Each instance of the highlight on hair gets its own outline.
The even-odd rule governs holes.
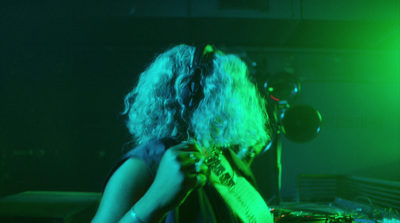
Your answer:
[[[246,64],[234,55],[216,53],[213,62],[213,71],[204,77],[201,82],[203,86],[204,97],[191,115],[182,103],[182,90],[188,82],[189,68],[193,58],[195,48],[187,45],[178,45],[159,55],[153,62],[140,76],[136,87],[126,95],[124,114],[128,114],[127,126],[137,143],[144,143],[148,141],[169,137],[181,140],[195,139],[203,148],[226,147],[233,145],[238,145],[242,148],[264,146],[270,140],[267,129],[268,117],[266,111],[266,101],[260,95],[256,87],[249,79]]]

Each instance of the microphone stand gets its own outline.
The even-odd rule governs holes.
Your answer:
[[[273,115],[275,127],[273,130],[273,140],[270,148],[272,153],[273,161],[273,169],[275,186],[274,190],[275,194],[275,197],[273,197],[275,200],[274,204],[279,205],[281,201],[281,185],[282,167],[281,163],[282,143],[283,134],[282,131],[282,124],[281,120],[283,116],[289,105],[286,101],[280,101],[274,105]]]

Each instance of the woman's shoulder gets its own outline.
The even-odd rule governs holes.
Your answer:
[[[146,142],[139,145],[125,153],[121,159],[121,160],[125,160],[130,158],[134,158],[142,160],[149,166],[156,164],[158,164],[161,159],[162,156],[166,150],[167,149],[172,146],[178,143],[177,142],[177,141],[167,138],[163,138],[165,139],[159,139]]]
[[[165,138],[163,139],[158,139],[149,141],[141,144],[126,152],[119,161],[116,165],[117,167],[123,163],[127,160],[132,159],[137,159],[143,161],[147,166],[150,170],[152,175],[154,177],[159,164],[163,155],[168,148],[178,143],[177,141],[169,138]]]
[[[127,151],[116,163],[109,173],[105,180],[103,184],[103,192],[109,180],[115,173],[118,169],[132,170],[137,169],[139,166],[141,170],[145,169],[149,170],[148,173],[154,178],[160,161],[166,149],[174,145],[175,141],[168,139],[160,139],[158,140],[153,140],[139,145]],[[121,173],[125,171],[120,170]]]

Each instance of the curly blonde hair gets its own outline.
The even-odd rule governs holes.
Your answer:
[[[192,62],[195,48],[187,45],[178,45],[159,55],[140,76],[136,87],[125,96],[125,109],[124,114],[128,114],[127,126],[137,143],[144,143],[148,141],[169,137],[179,140],[195,139],[204,148],[221,147],[227,147],[233,145],[238,145],[242,148],[247,148],[265,145],[270,139],[267,128],[268,120],[265,99],[261,97],[256,87],[249,79],[246,64],[236,56],[217,52],[212,62],[213,70],[201,80],[204,96],[195,110],[191,112],[182,104],[183,90],[189,80],[189,68]]]

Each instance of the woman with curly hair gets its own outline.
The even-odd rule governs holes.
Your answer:
[[[101,202],[93,222],[211,222],[272,222],[272,218],[263,199],[256,189],[255,181],[249,166],[253,157],[262,150],[270,139],[266,128],[268,121],[265,100],[260,96],[256,87],[249,79],[246,64],[236,56],[225,54],[214,49],[209,45],[198,48],[180,44],[159,55],[149,67],[141,74],[137,85],[125,98],[125,113],[128,117],[127,125],[137,146],[127,152],[117,164],[108,177]]]

